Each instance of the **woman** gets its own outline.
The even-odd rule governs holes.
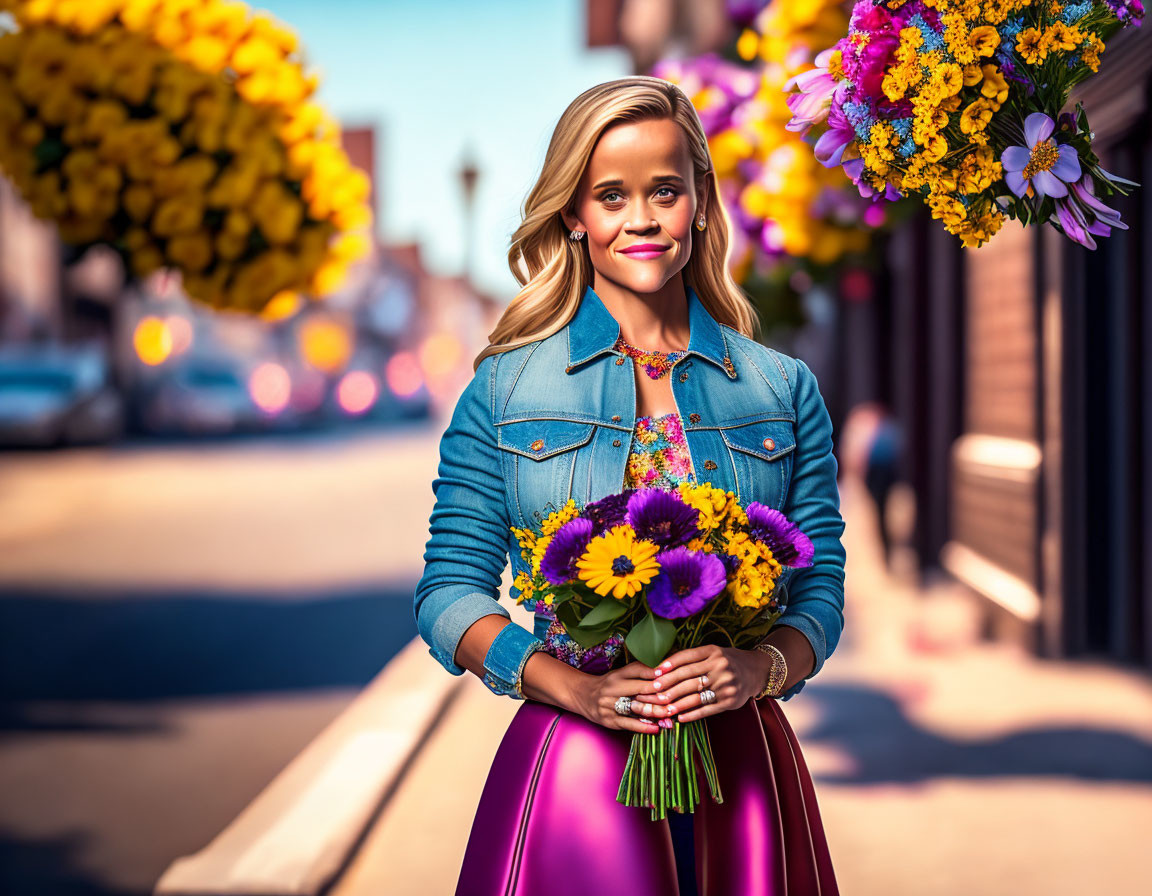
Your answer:
[[[809,367],[754,341],[755,310],[727,272],[729,222],[719,199],[705,135],[696,112],[678,86],[642,75],[601,84],[578,96],[559,120],[508,257],[522,288],[503,315],[444,433],[423,575],[415,593],[415,618],[431,653],[451,674],[476,673],[493,692],[523,700],[494,758],[467,846],[456,896],[580,894],[771,896],[837,893],[812,783],[795,737],[775,698],[791,699],[820,669],[842,632],[844,550],[829,416]],[[667,487],[690,478],[781,509],[814,541],[814,564],[787,572],[777,584],[787,608],[765,640],[777,651],[704,647],[676,652],[656,669],[622,659],[618,637],[585,651],[568,638],[547,604],[525,592],[524,563],[509,527],[527,525],[571,498],[581,505],[629,487]],[[673,720],[707,719],[725,802],[704,795],[697,812],[652,822],[649,811],[617,803],[616,794],[633,732],[656,731]],[[506,556],[511,555],[520,603],[536,613],[532,632],[513,622],[498,598]]]

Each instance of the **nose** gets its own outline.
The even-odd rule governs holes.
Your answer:
[[[634,233],[638,234],[650,232],[659,228],[659,224],[653,217],[642,223],[638,223],[626,222],[624,226],[625,231],[629,233]]]

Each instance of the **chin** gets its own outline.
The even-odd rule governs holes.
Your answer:
[[[639,294],[655,293],[665,286],[668,282],[679,274],[680,270],[671,270],[664,268],[658,270],[654,268],[647,271],[617,271],[608,277],[621,286]]]

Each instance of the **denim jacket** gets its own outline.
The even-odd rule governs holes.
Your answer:
[[[460,397],[442,439],[423,574],[415,589],[414,608],[418,629],[432,656],[454,676],[466,671],[454,661],[460,639],[473,623],[489,613],[512,618],[498,599],[502,574],[510,556],[513,576],[526,568],[510,526],[526,526],[571,498],[579,505],[622,490],[636,411],[634,360],[613,348],[621,329],[598,295],[588,287],[570,324],[550,336],[483,359]],[[767,347],[715,321],[692,288],[688,289],[690,344],[670,373],[672,394],[682,420],[696,481],[733,491],[742,505],[755,500],[779,509],[814,542],[813,566],[786,570],[776,584],[784,610],[776,625],[790,625],[806,636],[815,655],[814,677],[837,645],[843,626],[845,552],[831,421],[813,373],[804,362]],[[486,654],[484,682],[493,692],[522,700],[521,675],[529,655],[542,647],[547,618],[539,614],[531,631],[512,621],[501,630]],[[787,701],[804,687],[804,678],[780,696]]]

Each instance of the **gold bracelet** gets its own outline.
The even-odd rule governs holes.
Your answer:
[[[786,659],[781,651],[774,645],[767,642],[762,642],[756,645],[754,649],[767,653],[773,658],[766,683],[763,689],[756,695],[755,699],[760,699],[767,696],[777,697],[782,693],[784,684],[787,679],[788,672]]]

